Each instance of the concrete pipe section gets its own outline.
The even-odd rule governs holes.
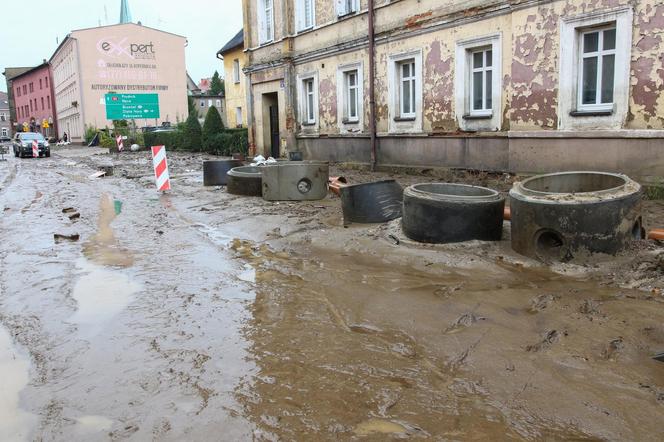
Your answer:
[[[231,194],[249,196],[262,196],[262,180],[261,171],[262,167],[252,166],[242,166],[231,169],[227,174],[227,192]]]
[[[444,183],[432,183],[428,184],[417,184],[409,187],[404,191],[402,227],[405,235],[409,238],[419,242],[432,243],[451,243],[472,240],[497,241],[501,239],[505,198],[496,191],[487,188],[468,185]]]
[[[394,180],[385,180],[375,182],[343,186],[339,189],[342,202],[342,207],[344,223],[380,223],[389,221],[400,217],[402,213],[403,188]]]
[[[569,261],[596,253],[615,255],[626,247],[631,240],[644,238],[641,214],[641,186],[625,175],[599,172],[564,172],[537,176],[515,183],[510,193],[512,248],[519,253],[546,261]]]
[[[203,176],[204,186],[212,186],[227,185],[227,173],[233,168],[242,166],[242,162],[234,159],[228,160],[211,160],[203,162]]]
[[[265,200],[272,201],[292,201],[319,200],[325,198],[328,190],[329,164],[325,162],[309,161],[288,161],[262,166],[262,195]]]

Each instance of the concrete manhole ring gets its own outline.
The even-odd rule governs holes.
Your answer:
[[[498,241],[502,236],[503,215],[505,200],[497,191],[482,187],[461,184],[443,183],[429,183],[410,186],[404,191],[402,227],[405,235],[409,238],[419,242],[432,243],[449,243],[473,240]]]
[[[546,261],[569,261],[582,256],[598,253],[613,255],[625,249],[630,241],[643,238],[643,231],[641,213],[641,186],[625,175],[612,173],[587,171],[557,173],[535,176],[514,184],[510,192],[512,248],[519,253]]]
[[[261,168],[256,166],[242,166],[233,168],[227,173],[227,192],[231,194],[247,196],[262,196],[262,179]]]
[[[203,162],[203,178],[204,186],[210,186],[227,185],[227,173],[233,168],[242,166],[242,162],[237,160],[228,159],[226,160],[211,160]]]

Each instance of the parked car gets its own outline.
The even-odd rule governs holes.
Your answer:
[[[50,157],[50,146],[48,142],[41,133],[33,132],[18,132],[13,139],[13,149],[15,157],[33,157],[32,145],[34,140],[36,140],[38,144],[39,157],[45,156],[46,157]]]

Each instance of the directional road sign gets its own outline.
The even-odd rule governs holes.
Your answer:
[[[158,94],[119,94],[109,93],[105,95],[106,117],[110,120],[133,119],[154,119],[160,117]]]

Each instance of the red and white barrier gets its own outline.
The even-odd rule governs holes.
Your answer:
[[[32,149],[33,157],[35,158],[39,157],[38,141],[37,140],[33,140],[32,145]]]
[[[157,190],[162,191],[171,190],[170,181],[165,146],[151,146],[153,161],[153,166],[155,174]]]
[[[116,138],[116,142],[117,146],[119,152],[122,152],[124,147],[123,144],[123,139],[122,135],[118,135]]]

